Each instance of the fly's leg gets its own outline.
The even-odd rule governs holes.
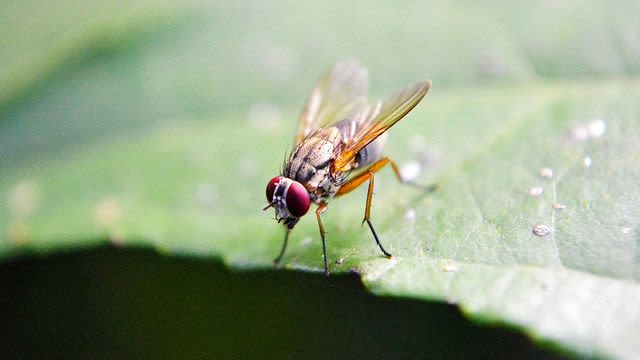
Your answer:
[[[362,173],[358,175],[341,186],[337,193],[336,192],[336,197],[349,193],[357,188],[361,185],[366,181],[370,179],[371,174],[375,173],[387,164],[391,163],[394,171],[402,183],[402,179],[399,170],[396,173],[395,169],[398,169],[394,162],[390,159],[385,157],[372,164],[369,168],[365,169]]]
[[[352,179],[343,185],[341,187],[337,193],[336,196],[344,195],[354,190],[366,181],[369,180],[369,173],[374,173],[389,164],[400,183],[410,185],[424,190],[427,192],[431,192],[436,189],[436,185],[423,186],[412,181],[408,181],[403,178],[397,164],[391,159],[387,157],[384,157],[373,164],[362,173]]]
[[[325,202],[321,202],[319,206],[316,210],[316,215],[318,223],[322,241],[323,254],[324,264],[324,272],[326,276],[329,276],[330,274],[328,267],[325,238],[325,233],[321,218],[322,213],[327,210],[327,205]]]
[[[349,181],[341,186],[335,196],[339,196],[344,195],[356,189],[366,181],[369,181],[365,211],[365,216],[362,223],[367,222],[368,225],[379,247],[386,257],[391,257],[392,255],[384,249],[370,220],[370,211],[372,200],[374,184],[374,173],[387,165],[391,165],[392,168],[399,182],[417,187],[428,192],[434,191],[437,186],[433,185],[425,187],[410,181],[404,180],[396,163],[388,157],[384,157],[374,163],[369,167]]]
[[[354,190],[368,180],[369,181],[365,211],[365,215],[363,221],[367,223],[373,235],[378,246],[385,256],[389,257],[393,256],[384,249],[370,220],[370,211],[372,200],[374,184],[374,173],[384,167],[385,165],[390,164],[399,180],[403,182],[400,172],[396,164],[390,159],[385,157],[372,164],[369,168],[340,187],[336,195],[337,197],[348,193]]]
[[[366,221],[374,237],[377,244],[386,257],[390,258],[393,256],[384,249],[370,220],[370,211],[373,193],[374,183],[374,173],[371,171],[368,172],[369,182],[367,196],[365,211],[365,216],[363,220],[363,225],[365,221]]]
[[[280,252],[276,259],[273,260],[274,265],[276,265],[277,266],[280,262],[284,254],[288,243],[288,239],[291,229],[287,227],[286,230],[286,232],[284,242]]]
[[[425,186],[414,182],[409,180],[404,179],[396,162],[389,158],[385,157],[372,165],[371,168],[379,162],[385,162],[373,171],[374,172],[385,166],[387,163],[391,166],[394,173],[396,177],[400,183],[408,185],[424,190],[429,193],[435,191],[437,186],[434,184]]]

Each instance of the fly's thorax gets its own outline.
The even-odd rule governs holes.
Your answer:
[[[317,202],[321,201],[323,197],[331,197],[330,192],[336,193],[332,188],[337,186],[339,182],[337,178],[338,174],[331,174],[331,165],[341,144],[341,137],[339,129],[335,127],[330,127],[325,129],[321,129],[313,133],[302,141],[294,150],[287,163],[284,170],[284,176],[294,180],[302,184],[311,195],[312,199]]]

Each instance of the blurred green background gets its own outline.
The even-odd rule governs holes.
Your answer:
[[[490,129],[447,129],[448,117],[486,118],[505,108],[505,117],[526,112],[554,94],[634,81],[640,70],[640,3],[633,1],[602,2],[598,1],[454,1],[346,2],[246,1],[4,1],[0,6],[0,193],[0,249],[4,308],[2,351],[15,357],[79,355],[85,357],[298,357],[309,355],[336,357],[386,356],[485,357],[538,357],[555,356],[511,330],[477,327],[446,305],[372,297],[365,292],[354,275],[327,280],[313,275],[265,272],[281,238],[270,218],[262,212],[264,184],[276,172],[292,138],[297,115],[317,78],[339,59],[358,58],[370,69],[374,98],[421,79],[430,78],[435,85],[422,106],[436,106],[433,129],[446,129],[428,139],[446,151],[441,169],[425,178],[429,182],[487,142],[482,133],[500,129],[503,119],[493,116]],[[402,161],[416,154],[399,150],[425,147],[407,126],[395,152]],[[60,250],[75,250],[108,244],[117,247],[153,247],[156,252],[185,256],[175,258],[142,251],[106,249],[61,254]],[[292,262],[301,270],[320,264],[317,243]],[[345,244],[360,228],[345,228],[343,220],[332,233],[348,234],[333,243],[334,248]],[[358,223],[362,206],[357,200],[337,214],[357,214],[352,223]],[[216,259],[233,264],[233,269],[257,269],[243,274],[230,273]],[[313,235],[314,224],[305,224],[300,239]],[[535,92],[548,84],[554,89]]]
[[[252,105],[263,105],[290,116],[282,119],[293,130],[295,116],[317,78],[339,59],[356,57],[370,68],[373,90],[376,95],[426,77],[432,79],[439,91],[449,87],[472,87],[495,81],[519,82],[533,79],[606,78],[633,75],[639,72],[640,37],[637,23],[638,3],[630,0],[612,5],[596,1],[535,1],[517,4],[509,1],[484,1],[372,3],[367,1],[327,2],[317,6],[295,2],[242,2],[121,1],[73,2],[5,1],[2,10],[0,54],[0,104],[2,112],[2,140],[0,144],[3,162],[55,151],[66,151],[85,142],[147,129],[151,124],[163,121],[229,121],[246,119]]]

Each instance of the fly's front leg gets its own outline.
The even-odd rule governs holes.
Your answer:
[[[321,202],[319,206],[316,210],[316,215],[318,223],[322,241],[323,254],[324,264],[324,271],[325,275],[329,276],[330,274],[328,267],[325,238],[325,233],[321,218],[322,213],[327,210],[327,205],[325,202]]]
[[[292,230],[288,227],[287,226],[286,231],[284,242],[280,252],[277,258],[273,260],[274,265],[277,266],[280,262],[285,252],[288,242],[288,238],[291,231]]]

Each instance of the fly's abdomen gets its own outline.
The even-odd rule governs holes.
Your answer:
[[[381,158],[383,153],[384,147],[387,141],[388,135],[387,133],[384,133],[381,135],[358,152],[355,159],[356,164],[355,168],[360,168],[373,163]]]

